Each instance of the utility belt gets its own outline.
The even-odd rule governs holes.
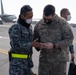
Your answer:
[[[23,59],[28,59],[32,56],[29,54],[25,54],[15,53],[9,52],[9,60],[10,62],[12,58],[16,58]]]

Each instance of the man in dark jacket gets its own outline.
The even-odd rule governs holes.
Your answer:
[[[32,53],[32,47],[39,47],[39,43],[38,43],[34,40],[33,42],[32,39],[33,36],[32,35],[32,30],[30,29],[30,25],[32,21],[33,14],[32,9],[29,5],[25,5],[21,8],[19,17],[17,23],[17,24],[12,25],[9,29],[9,30],[8,34],[9,32],[10,44],[11,48],[9,52],[10,57],[9,55],[10,60],[9,65],[9,75],[31,75],[31,72],[30,74],[31,71],[32,66],[33,68],[32,55],[33,51]]]

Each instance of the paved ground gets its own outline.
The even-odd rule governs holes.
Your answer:
[[[8,74],[9,72],[9,65],[8,58],[8,54],[7,54],[10,48],[8,34],[8,28],[13,24],[9,24],[5,25],[0,25],[0,75],[10,75]],[[33,53],[34,51],[33,56],[34,66],[32,70],[36,73],[38,73],[38,67],[39,61],[38,63],[39,56],[39,52],[37,52],[33,47]],[[72,28],[74,35],[75,39],[74,37],[74,43],[73,41],[74,46],[74,50],[76,50],[76,32],[76,28],[73,28],[72,26]],[[76,51],[75,52],[75,57],[76,57]],[[75,58],[75,62],[76,62],[76,58]],[[69,66],[69,63],[68,64]],[[68,67],[68,66],[67,65],[67,67]]]

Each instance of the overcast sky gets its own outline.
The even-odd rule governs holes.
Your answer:
[[[60,17],[60,10],[63,8],[68,8],[70,10],[72,18],[70,22],[76,23],[76,8],[75,10],[76,6],[76,0],[2,0],[4,9],[4,12],[7,14],[12,14],[17,16],[17,18],[20,12],[20,9],[22,6],[27,4],[31,6],[33,9],[34,14],[33,18],[42,18],[43,9],[47,4],[51,4],[55,6],[56,10],[56,15],[57,13]],[[0,12],[1,12],[1,11],[0,10]]]

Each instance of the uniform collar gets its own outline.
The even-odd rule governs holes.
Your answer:
[[[19,23],[23,26],[27,28],[30,28],[30,24],[28,24],[19,16],[17,23]]]

